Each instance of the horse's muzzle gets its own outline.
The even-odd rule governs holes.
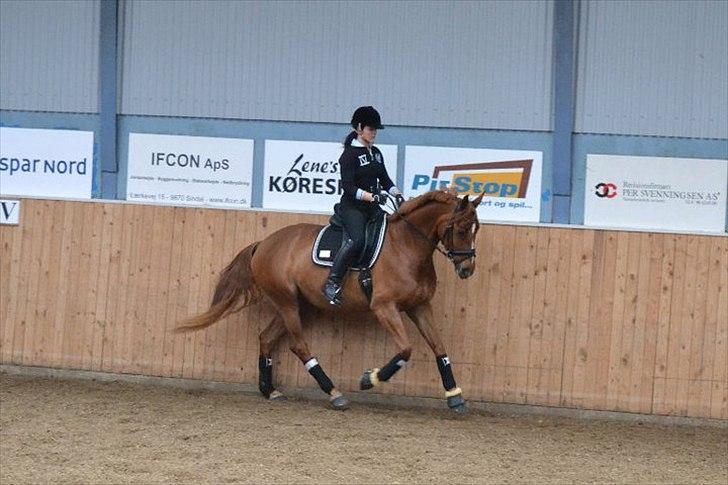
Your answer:
[[[474,272],[474,264],[470,260],[466,260],[456,265],[455,269],[457,274],[461,279],[465,279],[471,276]]]

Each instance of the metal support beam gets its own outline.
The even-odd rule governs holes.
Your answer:
[[[101,0],[100,5],[99,93],[99,122],[98,161],[101,171],[101,197],[107,199],[115,199],[117,195],[116,182],[118,172],[117,153],[117,22],[118,0]]]
[[[554,120],[552,157],[553,163],[553,189],[554,195],[552,221],[556,223],[570,223],[572,166],[572,140],[575,112],[575,75],[574,71],[575,59],[575,35],[576,25],[574,20],[578,0],[556,0],[554,6],[553,53],[554,88]]]

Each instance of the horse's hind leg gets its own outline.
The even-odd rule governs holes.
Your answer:
[[[286,334],[286,328],[282,319],[279,315],[276,315],[262,331],[259,336],[259,390],[265,397],[271,400],[280,400],[286,398],[273,385],[273,377],[272,352],[278,341]]]
[[[432,350],[436,357],[437,366],[440,373],[447,400],[448,406],[457,412],[465,412],[466,408],[461,389],[457,386],[453,375],[450,361],[447,355],[441,338],[437,330],[432,324],[432,309],[430,304],[426,303],[405,312],[412,320]]]
[[[297,305],[287,305],[278,309],[292,342],[291,347],[292,352],[296,354],[304,365],[306,369],[314,378],[322,390],[330,396],[330,403],[333,408],[342,410],[348,408],[348,400],[335,387],[318,362],[316,358],[311,355],[308,345],[304,338],[299,311]]]
[[[373,310],[379,322],[392,336],[398,348],[399,352],[384,366],[380,369],[370,369],[365,371],[360,381],[360,389],[365,390],[370,389],[382,382],[388,381],[400,368],[404,367],[410,358],[412,349],[398,309],[392,304],[387,304]]]

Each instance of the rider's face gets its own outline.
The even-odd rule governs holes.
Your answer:
[[[376,137],[377,133],[377,129],[367,126],[362,128],[360,124],[357,130],[357,134],[366,145],[372,145]]]

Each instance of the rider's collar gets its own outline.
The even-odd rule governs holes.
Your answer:
[[[351,146],[355,147],[366,148],[357,138],[354,138],[351,143]],[[370,149],[374,146],[372,145],[368,148]]]

